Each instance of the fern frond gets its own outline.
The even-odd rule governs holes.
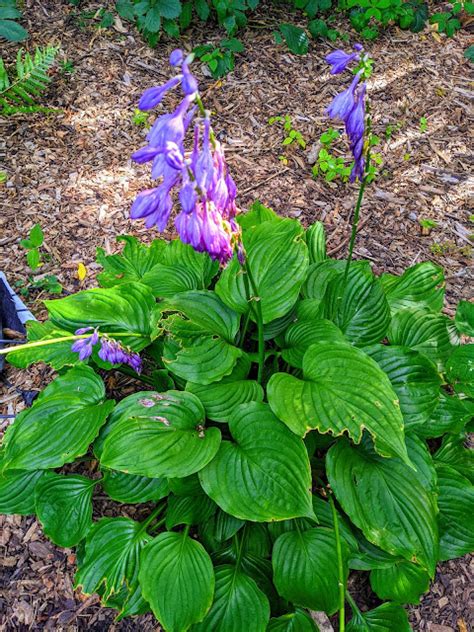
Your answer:
[[[54,63],[59,47],[48,46],[43,49],[37,48],[33,56],[21,49],[18,52],[16,62],[16,76],[14,80],[9,79],[3,60],[0,57],[0,103],[4,112],[24,105],[35,106],[35,98],[44,92],[51,80],[48,75],[48,71]]]

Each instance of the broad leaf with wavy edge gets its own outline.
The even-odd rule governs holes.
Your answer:
[[[474,451],[469,444],[469,440],[464,433],[459,435],[446,435],[443,439],[441,446],[434,455],[434,459],[436,464],[440,463],[448,465],[452,467],[474,484]]]
[[[0,514],[10,514],[27,515],[35,513],[34,494],[35,488],[44,473],[44,470],[22,471],[11,470],[0,474]],[[0,458],[0,468],[1,466],[1,457]]]
[[[97,275],[97,279],[101,287],[112,287],[120,284],[141,281],[142,277],[162,260],[162,253],[166,246],[165,240],[155,240],[148,246],[140,242],[136,237],[129,235],[122,235],[115,238],[117,242],[124,242],[124,246],[121,254],[115,254],[107,255],[103,248],[97,248],[96,259],[97,263],[103,267],[103,271]]]
[[[297,221],[290,219],[283,219],[279,221],[268,221],[258,225],[242,237],[246,251],[246,263],[249,267],[256,284],[257,294],[261,302],[263,321],[266,324],[285,315],[295,304],[308,269],[308,254],[303,229]],[[235,256],[222,273],[216,285],[216,292],[224,302],[238,312],[244,313],[249,309],[242,268]],[[255,321],[255,315],[252,309],[251,318]]]
[[[247,403],[252,401],[263,402],[264,393],[262,388],[255,380],[243,380],[233,381],[229,378],[223,378],[221,381],[212,383],[206,386],[188,382],[186,386],[186,390],[196,395],[202,403],[205,409],[207,418],[219,422],[226,422],[229,416],[235,408],[241,404]]]
[[[385,603],[376,608],[367,612],[355,614],[346,627],[346,632],[412,632],[407,613],[402,606],[391,603]]]
[[[217,505],[201,490],[201,493],[188,496],[184,496],[170,495],[168,499],[165,524],[167,529],[170,530],[174,527],[181,524],[192,525],[196,525],[204,522],[210,518],[218,509]]]
[[[268,600],[264,593],[259,589],[255,581],[239,569],[231,565],[223,565],[215,567],[215,594],[213,604],[205,619],[200,624],[193,626],[192,632],[241,632],[245,631],[260,632],[265,632],[270,618],[270,608]]]
[[[450,320],[444,315],[413,309],[406,309],[394,312],[387,336],[391,344],[408,347],[421,353],[431,360],[441,369],[452,351],[453,347],[448,328]]]
[[[270,619],[270,621],[266,632],[319,632],[319,628],[315,623],[308,613],[298,607],[295,612],[283,615],[279,617]]]
[[[95,485],[99,482],[79,475],[63,475],[52,472],[46,472],[35,488],[35,501],[36,513],[46,535],[57,545],[63,547],[71,547],[77,545],[87,533],[92,524],[92,496]]]
[[[418,604],[420,600],[420,596],[428,590],[430,582],[430,577],[426,570],[410,562],[403,560],[392,565],[391,567],[372,570],[370,574],[370,584],[372,589],[377,595],[381,599],[385,601],[392,601],[401,604]]]
[[[323,222],[317,221],[306,229],[306,241],[308,248],[309,258],[310,264],[317,263],[326,260],[327,256],[326,249],[326,234]]]
[[[400,555],[410,561],[417,562],[433,576],[438,556],[438,537],[436,496],[434,492],[435,480],[431,458],[427,450],[421,443],[413,440],[410,455],[418,471],[416,476],[412,469],[398,459],[386,459],[378,456],[366,440],[361,446],[352,446],[345,438],[340,440],[329,449],[326,460],[328,478],[340,504],[353,523],[361,530],[369,541],[394,555]]]
[[[455,316],[455,323],[456,327],[459,332],[469,336],[474,337],[474,303],[467,301],[461,300],[458,305]]]
[[[428,309],[433,312],[438,312],[443,308],[445,282],[442,268],[430,262],[422,262],[406,269],[400,277],[388,274],[382,275],[381,279],[390,307],[392,311],[409,308]]]
[[[456,348],[450,356],[446,364],[446,378],[449,384],[451,384],[456,392],[474,399],[474,344],[465,344]]]
[[[364,427],[370,432],[374,440],[377,451],[384,456],[398,456],[406,461],[407,457],[404,439],[404,427],[397,396],[387,376],[374,361],[358,349],[347,344],[334,342],[311,345],[303,357],[303,380],[285,373],[277,373],[272,376],[267,387],[268,399],[272,410],[292,431],[301,436],[313,428],[322,433],[331,432],[334,436],[347,432],[356,443],[360,442]]]
[[[167,479],[163,478],[149,478],[125,473],[105,468],[102,471],[104,476],[100,480],[100,484],[107,495],[112,499],[118,502],[129,504],[134,504],[143,503],[151,501],[157,501],[169,494],[169,487]]]
[[[438,498],[439,512],[438,516],[440,535],[440,560],[444,561],[460,557],[474,550],[474,488],[470,481],[449,465],[435,462],[438,478],[439,494]]]
[[[239,328],[240,316],[224,304],[214,292],[202,290],[186,292],[176,296],[165,303],[165,310],[178,312],[162,322],[164,327],[172,337],[172,345],[166,345],[163,358],[164,362],[171,371],[183,379],[205,385],[217,381],[230,374],[243,353],[234,343]]]
[[[14,366],[20,368],[24,368],[36,362],[43,362],[58,370],[66,366],[72,366],[80,363],[78,353],[71,351],[72,340],[38,347],[28,348],[24,348],[20,345],[12,350],[7,356],[8,362]],[[72,335],[70,331],[62,330],[49,321],[42,322],[30,320],[26,324],[28,342],[34,342],[42,340],[50,340]]]
[[[282,343],[282,358],[292,366],[298,368],[303,368],[303,358],[306,351],[312,344],[324,342],[345,342],[344,336],[339,328],[331,321],[324,319],[310,319],[300,318],[286,329]]]
[[[321,527],[317,527],[305,531],[297,530],[282,534],[276,541],[273,549],[272,558],[274,577],[274,582],[279,594],[292,603],[315,610],[321,610],[330,615],[334,614],[338,609],[339,599],[338,559],[336,549],[336,542],[333,530]],[[344,578],[344,584],[348,576],[348,550],[343,540],[342,547]]]
[[[213,600],[215,579],[211,559],[202,545],[184,533],[164,532],[151,541],[142,551],[139,579],[143,594],[149,602],[154,613],[166,632],[182,632],[203,619],[210,608]]]
[[[107,467],[127,473],[153,478],[168,477],[184,477],[199,471],[212,460],[218,450],[221,439],[221,432],[215,427],[208,428],[204,426],[205,416],[202,404],[196,396],[190,393],[178,391],[169,391],[162,394],[156,394],[147,401],[148,392],[145,397],[141,416],[133,413],[133,416],[123,415],[112,427],[103,444],[101,458],[101,463]]]
[[[281,520],[302,516],[314,517],[311,501],[311,476],[308,456],[303,441],[288,430],[274,415],[267,404],[253,402],[239,406],[229,418],[229,429],[234,441],[223,441],[215,457],[199,474],[201,484],[207,494],[227,513],[244,520],[258,521]]]
[[[144,337],[124,336],[119,339],[123,344],[137,351],[146,347],[157,334],[157,324],[160,313],[150,289],[139,283],[131,283],[109,288],[96,288],[82,291],[60,299],[44,301],[52,323],[60,328],[73,332],[82,327],[88,326],[99,327],[101,332],[118,332],[140,334]]]
[[[422,425],[418,426],[414,429],[418,436],[425,438],[436,438],[441,437],[446,433],[457,434],[462,431],[467,422],[474,417],[474,403],[466,399],[463,400],[456,396],[447,395],[444,390],[440,389],[438,396],[438,404],[428,420]]]
[[[88,366],[79,366],[70,370],[50,383],[38,397],[32,407],[20,413],[5,434],[4,441],[5,452],[2,462],[3,469],[15,469],[33,470],[59,467],[86,453],[90,443],[94,440],[114,405],[114,401],[106,401],[104,385],[100,377]]]
[[[406,347],[377,345],[364,348],[364,352],[374,359],[383,371],[387,374],[399,400],[401,410],[406,428],[423,424],[430,418],[437,406],[440,390],[441,380],[436,367],[430,360],[416,351]]]
[[[119,517],[117,518],[103,518],[94,524],[86,537],[85,552],[84,558],[78,562],[78,569],[75,576],[75,588],[81,587],[84,594],[98,593],[101,597],[103,605],[120,608],[119,618],[146,611],[147,605],[143,598],[138,580],[139,564],[141,551],[152,538],[143,529],[143,525],[128,518]]]

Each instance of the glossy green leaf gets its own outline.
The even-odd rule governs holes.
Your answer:
[[[130,235],[123,235],[116,238],[116,242],[124,242],[124,248],[120,254],[107,255],[102,248],[98,248],[96,257],[97,263],[103,267],[103,271],[97,275],[97,280],[102,287],[112,287],[119,284],[142,281],[143,276],[162,260],[162,253],[166,246],[165,240],[155,240],[148,246],[140,242],[137,238]]]
[[[99,327],[101,332],[141,334],[141,337],[131,336],[122,336],[119,341],[137,351],[147,346],[156,334],[157,322],[159,315],[155,300],[149,288],[139,283],[129,283],[109,288],[97,288],[82,291],[60,299],[44,301],[52,323],[59,328],[73,332],[82,327],[88,326]]]
[[[317,221],[310,226],[306,231],[306,242],[308,247],[309,259],[310,264],[317,263],[323,261],[327,258],[326,249],[326,236],[323,222]]]
[[[123,503],[130,504],[143,503],[151,501],[157,501],[166,496],[169,492],[168,480],[164,478],[149,478],[125,473],[104,468],[103,478],[99,481],[106,494],[113,500]]]
[[[299,516],[313,516],[311,501],[311,480],[308,456],[303,441],[288,430],[273,414],[267,404],[253,402],[237,407],[229,419],[229,428],[233,441],[223,441],[216,456],[199,474],[200,481],[206,493],[226,512],[244,520],[261,521],[282,520]]]
[[[76,545],[84,538],[92,524],[92,494],[97,481],[78,475],[63,475],[52,472],[46,472],[36,486],[35,493],[35,503],[37,516],[42,525],[44,533],[57,545],[63,547],[71,547]]]
[[[192,627],[192,632],[239,632],[245,630],[256,632],[265,632],[270,618],[270,609],[268,600],[264,593],[258,588],[254,580],[232,565],[223,565],[215,568],[215,593],[213,605],[203,622]]]
[[[436,469],[438,476],[439,493],[438,500],[439,509],[440,551],[440,560],[447,560],[462,556],[474,550],[474,487],[468,479],[463,476],[452,467],[446,464],[436,463]]]
[[[455,318],[455,323],[456,327],[459,332],[468,336],[474,337],[474,303],[467,301],[460,301],[457,307]]]
[[[103,605],[109,605],[120,608],[120,616],[126,616],[143,612],[146,608],[146,603],[143,599],[138,579],[140,556],[141,551],[152,538],[143,529],[141,524],[128,518],[120,517],[116,518],[103,518],[94,524],[87,534],[84,559],[78,561],[78,568],[75,578],[75,588],[81,587],[84,594],[100,593]]]
[[[279,221],[268,221],[254,227],[243,239],[247,255],[246,261],[251,271],[261,303],[263,318],[265,324],[283,316],[292,308],[297,299],[308,269],[308,253],[303,230],[299,223],[290,219],[283,219]],[[249,309],[242,268],[235,257],[223,271],[216,285],[216,291],[223,301],[237,312],[244,313]],[[255,321],[255,314],[252,309],[251,318]]]
[[[382,275],[381,279],[390,307],[394,311],[410,308],[427,309],[434,312],[438,312],[443,308],[445,280],[442,268],[430,262],[423,262],[406,269],[402,275],[398,277],[391,275]]]
[[[19,368],[24,368],[36,362],[43,362],[58,370],[66,366],[72,366],[80,362],[78,353],[71,351],[71,346],[74,340],[69,340],[48,345],[30,348],[22,348],[21,344],[7,355],[7,359],[10,364]],[[30,320],[26,325],[28,342],[34,342],[44,340],[56,339],[60,337],[70,336],[72,332],[59,329],[50,321],[42,322]]]
[[[166,303],[166,310],[180,312],[169,317],[164,321],[163,326],[173,337],[176,349],[168,345],[165,349],[163,358],[169,370],[185,380],[205,385],[215,382],[232,373],[237,361],[243,354],[242,350],[233,345],[239,328],[240,316],[224,304],[213,291],[191,291],[176,296]]]
[[[304,55],[308,52],[309,40],[306,32],[304,29],[289,23],[280,23],[279,29],[290,51],[295,54]]]
[[[45,472],[41,470],[25,471],[18,471],[12,470],[0,474],[0,514],[12,514],[27,515],[35,513],[34,494],[36,486]]]
[[[276,618],[271,618],[266,632],[319,632],[319,628],[314,622],[308,613],[299,608],[293,613],[286,614]]]
[[[449,319],[443,315],[411,309],[394,312],[388,334],[389,341],[393,345],[408,347],[421,353],[437,364],[441,369],[452,351],[452,345],[448,329]]]
[[[340,439],[327,453],[327,472],[330,483],[342,508],[356,526],[360,528],[369,541],[394,555],[400,555],[406,559],[418,563],[433,576],[438,556],[438,531],[436,518],[437,508],[433,490],[432,467],[427,449],[418,442],[414,443],[410,456],[418,470],[416,475],[412,469],[396,458],[386,459],[377,455],[367,441],[357,447],[353,446],[345,439]]]
[[[446,379],[452,385],[456,392],[461,393],[469,397],[474,398],[474,344],[465,344],[455,349],[448,359],[446,366]]]
[[[435,463],[440,463],[449,465],[455,469],[463,476],[467,478],[474,484],[474,451],[470,445],[468,440],[464,434],[454,436],[447,435],[443,440],[441,446],[434,455]]]
[[[155,615],[166,632],[182,632],[203,619],[211,606],[214,593],[214,573],[210,557],[201,544],[184,533],[167,532],[161,534],[145,547],[141,555],[140,583],[144,596],[148,600]]]
[[[255,227],[265,222],[271,221],[276,222],[282,221],[283,218],[277,214],[274,210],[269,207],[267,207],[258,200],[255,200],[250,207],[249,210],[240,214],[236,218],[244,233],[251,233]]]
[[[420,600],[420,596],[428,590],[430,582],[429,574],[425,570],[418,566],[407,561],[401,561],[388,568],[378,569],[372,570],[370,574],[370,584],[372,589],[377,595],[381,599],[385,601],[392,601],[401,604],[418,604]]]
[[[431,417],[438,404],[441,380],[436,367],[430,360],[416,351],[403,347],[379,345],[375,345],[364,349],[367,354],[376,361],[379,366],[388,376],[395,392],[398,397],[401,410],[406,428],[423,424]]]
[[[308,431],[314,428],[323,433],[329,432],[337,436],[346,431],[357,444],[361,440],[363,428],[367,429],[374,439],[377,451],[384,456],[400,456],[403,460],[407,459],[404,437],[403,421],[396,394],[387,376],[374,361],[358,349],[347,344],[334,342],[311,345],[304,355],[302,380],[285,373],[276,373],[270,379],[267,389],[269,403],[276,415],[294,432],[302,436]]]
[[[169,391],[162,394],[154,394],[147,393],[142,402],[142,412],[139,416],[133,409],[130,417],[126,412],[114,423],[104,441],[101,456],[101,463],[107,467],[127,473],[154,478],[187,476],[202,469],[216,455],[221,439],[220,431],[216,428],[204,428],[205,417],[202,405],[196,396],[190,393],[175,391]]]
[[[306,351],[312,344],[319,343],[346,342],[341,330],[335,324],[328,320],[322,319],[310,319],[300,318],[286,329],[282,345],[282,356],[284,360],[294,367],[299,368],[303,368],[303,358]]]
[[[171,495],[168,500],[166,516],[166,527],[169,531],[174,527],[181,524],[192,525],[196,525],[206,521],[216,512],[217,506],[210,498],[203,493],[190,496],[181,496]]]
[[[367,612],[355,614],[346,627],[346,632],[412,632],[408,619],[407,613],[402,606],[390,603],[385,603],[380,606]]]
[[[231,538],[242,528],[245,523],[241,520],[223,511],[218,507],[215,513],[204,523],[200,526],[199,531],[200,539],[209,551],[220,547],[222,543]]]
[[[461,432],[467,422],[474,417],[474,404],[468,400],[462,400],[456,396],[447,395],[443,390],[439,390],[438,403],[429,420],[422,425],[415,428],[415,432],[420,436],[426,438],[434,438],[441,437],[446,433],[457,433]]]
[[[4,438],[5,452],[3,462],[3,469],[14,470],[18,469],[31,470],[60,467],[65,463],[73,462],[77,456],[83,455],[97,435],[114,405],[114,401],[106,401],[104,385],[100,378],[90,367],[78,366],[57,378],[39,395],[32,407],[20,413],[13,424],[8,428]]]
[[[318,611],[322,610],[331,616],[337,611],[339,590],[338,583],[338,563],[335,538],[332,530],[320,527],[303,531],[297,530],[282,534],[276,541],[273,549],[272,560],[274,575],[274,582],[279,594],[292,603]],[[348,552],[343,541],[344,582],[347,581],[348,573],[347,560]]]

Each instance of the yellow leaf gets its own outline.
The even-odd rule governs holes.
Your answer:
[[[77,273],[78,280],[82,282],[86,277],[87,275],[87,269],[83,263],[81,262],[78,264]]]

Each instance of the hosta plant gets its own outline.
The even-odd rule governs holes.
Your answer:
[[[104,605],[117,609],[119,619],[151,610],[166,632],[317,631],[309,611],[339,612],[340,630],[404,632],[411,629],[403,604],[417,602],[434,576],[437,562],[463,555],[474,548],[472,454],[464,444],[474,414],[473,345],[460,343],[474,332],[473,305],[462,301],[453,320],[443,314],[444,282],[442,270],[431,263],[419,263],[399,275],[375,276],[368,261],[332,260],[327,254],[323,224],[317,222],[306,228],[257,202],[245,213],[237,213],[233,183],[189,67],[189,60],[176,50],[170,60],[181,70],[172,81],[146,92],[140,106],[153,108],[170,88],[180,85],[185,96],[174,112],[158,117],[148,135],[149,144],[134,154],[136,160],[153,159],[152,177],[163,178],[159,186],[139,194],[131,213],[163,229],[170,217],[170,190],[177,189],[181,210],[174,223],[181,239],[143,244],[130,235],[119,238],[125,244],[120,254],[98,253],[100,287],[45,302],[49,319],[28,324],[28,343],[7,353],[10,362],[19,367],[45,361],[58,375],[6,431],[0,455],[0,512],[37,516],[46,535],[58,546],[77,547],[76,585],[85,594],[98,593]],[[349,576],[367,572],[381,605],[363,613],[347,589]],[[364,156],[354,148],[354,178],[364,182]],[[99,490],[109,498],[107,516],[100,517]],[[130,376],[123,394],[117,389],[117,372]],[[345,120],[352,145],[362,129]],[[194,128],[192,151],[185,148],[191,124]],[[339,72],[345,63],[341,52],[332,62]],[[142,506],[132,519],[128,510],[131,503]],[[366,90],[354,94],[356,108]]]

